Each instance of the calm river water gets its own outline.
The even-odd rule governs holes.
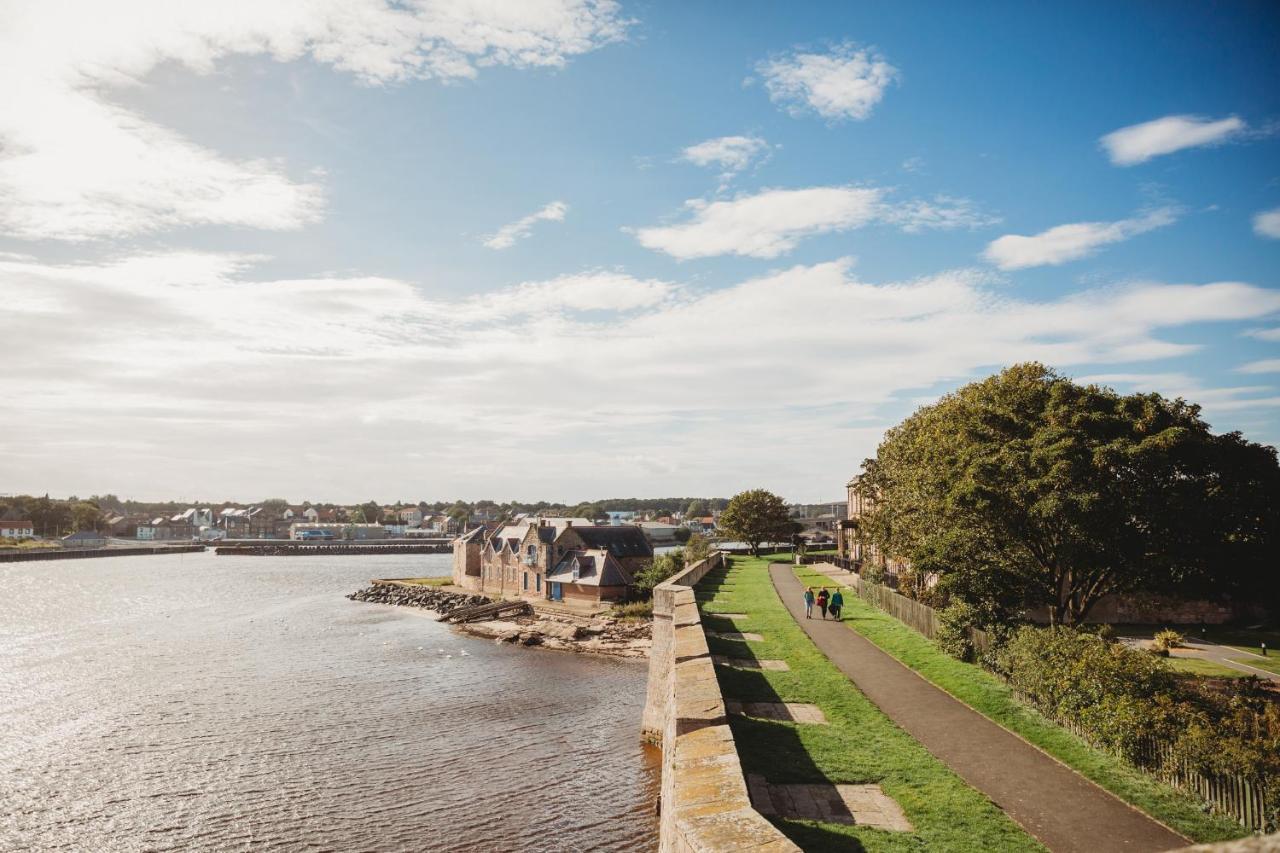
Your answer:
[[[637,742],[647,669],[640,663],[502,646],[456,634],[415,610],[347,601],[344,597],[373,577],[447,574],[449,555],[325,557],[217,557],[212,553],[0,564],[0,850],[648,850],[656,847],[656,757]]]

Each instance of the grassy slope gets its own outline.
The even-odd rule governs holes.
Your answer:
[[[1214,661],[1202,659],[1170,656],[1166,661],[1170,668],[1179,673],[1201,676],[1220,677],[1246,677],[1248,673],[1235,669],[1230,668]]]
[[[1273,652],[1264,658],[1256,657],[1235,657],[1231,659],[1234,661],[1271,672],[1280,674],[1280,658]]]
[[[1014,698],[1007,685],[979,666],[953,659],[922,635],[851,593],[846,598],[844,620],[849,626],[930,681],[994,721],[1017,734],[1111,792],[1183,834],[1201,842],[1241,837],[1246,831],[1230,818],[1205,814],[1198,799],[1191,798],[1129,766],[1120,759],[1091,746]],[[804,566],[796,570],[803,583],[818,585],[829,580]]]
[[[772,588],[765,559],[734,557],[730,570],[709,575],[697,588],[709,629],[730,630],[728,620],[712,618],[713,612],[750,614],[733,622],[737,629],[761,633],[762,642],[738,642],[709,637],[714,654],[787,660],[790,672],[749,671],[717,667],[725,696],[746,701],[791,701],[816,703],[823,711],[830,725],[802,725],[734,717],[731,724],[747,774],[759,773],[772,782],[880,783],[884,791],[901,805],[915,829],[912,833],[891,832],[870,828],[794,820],[775,821],[783,831],[805,850],[839,850],[900,851],[928,849],[954,851],[1023,851],[1044,849],[980,793],[971,788],[884,716],[822,655],[790,617]]]

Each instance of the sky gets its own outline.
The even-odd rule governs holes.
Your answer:
[[[700,3],[449,0],[227,0],[214,4],[137,0],[0,1],[0,438],[0,493],[113,494],[140,499],[583,500],[615,496],[724,495],[763,486],[797,502],[833,501],[891,425],[956,387],[1020,361],[1038,360],[1082,381],[1191,399],[1215,429],[1280,444],[1280,8],[1272,3]]]

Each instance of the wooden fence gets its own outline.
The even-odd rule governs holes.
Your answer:
[[[1137,756],[1127,757],[1134,766],[1174,787],[1201,798],[1221,813],[1230,816],[1252,831],[1262,832],[1274,829],[1276,804],[1270,802],[1269,791],[1265,785],[1238,775],[1205,774],[1174,758],[1172,745],[1151,738],[1140,744]],[[846,580],[860,597],[932,640],[937,634],[939,622],[935,609],[900,594],[882,585],[863,580],[849,561],[837,557],[821,562],[829,562],[850,573]],[[1014,691],[1015,697],[1025,704],[1035,707],[1083,740],[1101,749],[1088,732],[1073,722],[1048,712],[1029,698]],[[987,632],[970,627],[970,639],[978,655],[988,653],[993,648],[993,639]]]
[[[850,572],[848,582],[860,597],[932,640],[938,632],[939,618],[935,609],[920,602],[902,595],[884,585],[865,581],[848,567],[840,566]],[[993,648],[992,637],[982,629],[969,628],[970,640],[977,654],[985,654]]]
[[[1172,745],[1153,738],[1145,738],[1140,741],[1134,755],[1119,756],[1139,769],[1178,789],[1202,799],[1213,806],[1216,812],[1230,816],[1252,831],[1263,832],[1274,829],[1276,804],[1269,802],[1269,789],[1265,784],[1234,774],[1205,774],[1175,756]],[[1036,708],[1081,739],[1099,749],[1109,751],[1094,739],[1089,732],[1069,719],[1060,717],[1041,707],[1031,698],[1014,690],[1014,695],[1019,701]]]

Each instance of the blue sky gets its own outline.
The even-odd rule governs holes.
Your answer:
[[[0,124],[0,334],[15,403],[0,409],[0,490],[218,499],[269,495],[330,500],[467,497],[581,499],[614,495],[723,494],[761,484],[798,501],[834,498],[888,426],[937,395],[1017,360],[1039,358],[1076,377],[1196,399],[1215,428],[1280,442],[1280,95],[1280,15],[1272,4],[860,4],[616,4],[550,0],[495,9],[483,3],[228,2],[209,12],[140,0],[108,11],[88,3],[75,15],[16,6],[0,14],[0,71],[13,85]]]

